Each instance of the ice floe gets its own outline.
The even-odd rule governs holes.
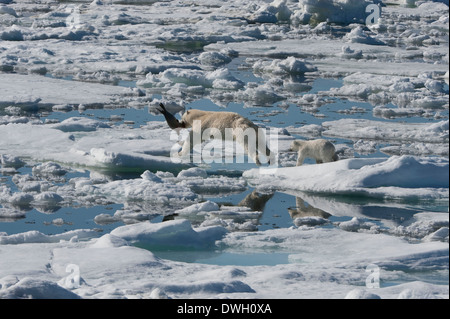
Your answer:
[[[361,195],[388,198],[444,199],[448,198],[448,160],[437,158],[420,158],[409,156],[394,156],[388,159],[383,158],[361,159],[349,159],[331,163],[326,163],[316,167],[313,171],[307,166],[302,166],[290,168],[264,169],[255,169],[244,172],[243,176],[252,184],[261,188],[286,189],[327,194]]]
[[[448,256],[448,247],[447,243],[433,242],[416,244],[412,247],[398,238],[384,235],[353,232],[349,233],[331,229],[317,229],[303,230],[295,229],[273,230],[248,234],[240,232],[227,233],[220,227],[192,229],[187,221],[179,220],[160,225],[147,223],[124,226],[116,229],[116,235],[108,234],[85,241],[76,241],[74,232],[50,238],[37,234],[14,236],[2,236],[2,250],[10,254],[11,258],[1,260],[1,296],[9,298],[19,298],[25,295],[36,298],[53,294],[60,297],[106,298],[149,297],[157,288],[165,297],[176,298],[189,296],[194,297],[228,296],[232,298],[254,297],[270,297],[278,290],[278,297],[319,297],[321,293],[309,291],[312,286],[327,290],[329,298],[361,297],[361,292],[355,294],[355,284],[364,283],[367,276],[366,266],[373,263],[379,263],[383,280],[392,282],[408,275],[405,269],[422,269],[443,267]],[[299,252],[289,256],[294,263],[274,266],[220,266],[200,264],[180,263],[157,258],[147,250],[130,246],[131,243],[156,246],[169,243],[176,245],[210,245],[216,240],[229,249],[243,248],[254,252],[270,249],[286,249]],[[378,288],[375,293],[382,298],[445,297],[448,293],[448,287],[420,282]],[[66,270],[70,265],[79,271],[80,280],[74,285],[68,284],[69,274]],[[20,267],[19,259],[26,255],[39,257]],[[433,260],[433,266],[417,265],[418,260]],[[25,280],[34,280],[39,275],[39,283],[24,285]],[[50,287],[44,294],[35,287]],[[15,275],[11,276],[10,269],[15,265]],[[306,289],[297,290],[298,283]],[[82,238],[87,235],[77,232]],[[104,276],[106,270],[109,276]],[[344,247],[351,248],[351,252]]]
[[[214,71],[188,70],[175,68],[166,70],[159,75],[155,75],[151,73],[147,74],[146,79],[138,81],[137,84],[142,87],[154,87],[166,89],[170,89],[177,84],[182,84],[193,87],[199,87],[219,89],[230,89],[235,90],[243,87],[243,83],[232,76],[227,69],[219,69]]]
[[[0,126],[1,134],[5,139],[0,140],[0,148],[2,152],[16,148],[16,154],[22,157],[31,157],[36,160],[47,161],[54,161],[67,164],[102,168],[112,170],[123,170],[132,169],[144,171],[153,167],[154,171],[165,168],[172,167],[174,171],[179,171],[190,166],[189,164],[175,163],[169,158],[170,150],[175,142],[164,138],[164,131],[155,131],[159,137],[147,138],[153,135],[152,131],[143,129],[141,134],[131,131],[125,127],[117,131],[109,130],[109,125],[99,121],[83,118],[71,118],[57,124],[41,125],[16,124]],[[76,138],[72,133],[79,133]]]
[[[124,226],[114,229],[111,233],[112,236],[116,236],[126,240],[128,242],[137,243],[141,246],[154,246],[158,247],[183,246],[187,248],[199,248],[214,245],[215,241],[221,239],[227,231],[223,228],[218,226],[212,227],[205,227],[193,229],[189,221],[180,219],[175,221],[169,221],[164,223],[154,224],[147,222]]]
[[[66,233],[55,235],[46,235],[37,231],[32,231],[13,235],[5,236],[1,236],[0,239],[2,245],[11,244],[15,245],[23,243],[56,243],[62,240],[71,241],[75,241],[84,238],[88,238],[96,236],[96,232],[91,230],[87,230],[79,229],[80,230],[66,232]]]
[[[258,61],[253,64],[253,71],[256,73],[267,73],[275,75],[281,76],[292,75],[290,76],[302,75],[308,72],[313,72],[317,69],[308,63],[300,59],[297,59],[293,57],[290,57],[283,60],[274,60],[271,62],[262,60]]]
[[[365,1],[340,1],[326,0],[318,2],[303,0],[299,2],[299,12],[294,13],[298,16],[299,14],[302,18],[302,23],[315,23],[322,22],[327,20],[334,23],[343,23],[364,22],[367,16],[366,9],[369,4],[373,4],[373,2]]]
[[[449,120],[443,121],[430,124],[426,123],[393,123],[377,121],[363,120],[342,119],[337,121],[325,122],[322,124],[326,130],[322,134],[329,136],[353,138],[366,138],[370,135],[372,140],[391,140],[412,141],[418,141],[430,143],[447,143],[449,138],[448,131]]]
[[[82,104],[86,106],[104,105],[116,103],[121,103],[120,96],[128,92],[125,88],[109,86],[97,84],[89,84],[78,82],[73,82],[57,79],[47,78],[40,76],[27,76],[16,74],[0,74],[0,80],[2,83],[2,95],[0,99],[0,105],[4,106],[16,105],[20,107],[24,105],[28,108],[31,106],[42,107],[57,105],[64,103],[78,106]],[[24,92],[23,85],[25,79],[27,79],[28,87]]]
[[[189,187],[185,187],[182,183],[176,184],[162,182],[164,181],[148,177],[149,172],[145,172],[141,179],[125,180],[114,181],[104,184],[95,185],[94,193],[99,193],[118,200],[121,198],[128,200],[141,200],[164,203],[179,201],[190,201],[195,200],[197,196],[191,191]]]

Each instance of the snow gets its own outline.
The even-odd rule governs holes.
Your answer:
[[[180,183],[178,184],[166,183],[153,179],[149,179],[145,171],[141,179],[124,180],[114,181],[108,183],[96,185],[92,191],[97,194],[99,193],[117,200],[121,198],[128,200],[138,200],[145,199],[145,201],[156,202],[166,202],[187,201],[187,202],[195,200],[197,196],[191,190]],[[82,186],[82,187],[85,192],[86,187]]]
[[[191,214],[196,214],[202,212],[216,211],[220,209],[219,208],[218,204],[210,201],[205,202],[191,205],[182,209],[175,211],[175,213],[180,215]]]
[[[302,75],[307,72],[312,72],[316,70],[316,69],[303,60],[294,58],[295,57],[290,57],[283,60],[274,60],[271,62],[262,60],[254,63],[253,67],[254,73],[269,73],[277,75]]]
[[[68,172],[57,163],[51,162],[46,162],[33,167],[32,171],[34,175],[54,175],[59,176],[64,175]]]
[[[61,297],[108,298],[140,297],[147,298],[157,289],[168,298],[226,296],[233,298],[296,297],[320,297],[320,291],[308,289],[313,286],[326,289],[329,298],[360,297],[368,296],[361,291],[356,292],[353,283],[364,282],[366,275],[364,267],[373,262],[383,261],[383,275],[391,281],[403,275],[404,266],[412,269],[443,266],[448,255],[448,244],[439,242],[423,243],[412,246],[399,238],[388,236],[354,232],[344,236],[339,230],[317,228],[308,230],[290,229],[248,233],[236,232],[225,235],[224,228],[216,227],[193,230],[188,221],[180,220],[163,224],[143,223],[119,227],[112,233],[85,241],[72,240],[49,243],[45,236],[39,244],[36,236],[29,237],[33,244],[25,243],[18,245],[1,245],[3,252],[12,253],[17,246],[13,258],[0,260],[1,296],[11,298],[23,297],[20,288],[26,287],[25,293],[36,299],[43,296],[32,288],[36,286],[49,289],[46,294],[54,293]],[[221,242],[232,248],[243,247],[248,250],[292,248],[301,255],[302,262],[272,266],[221,266],[175,262],[157,258],[151,252],[129,245],[137,241],[141,244],[207,245],[224,236]],[[369,290],[382,298],[414,298],[447,297],[448,287],[418,282]],[[72,288],[67,287],[67,265],[79,266],[80,285]],[[33,256],[39,252],[39,257],[24,267],[16,268],[16,279],[10,275],[10,266],[18,262],[24,255]],[[36,269],[35,274],[40,276],[39,283],[25,285],[31,275],[27,269]],[[434,266],[425,264],[413,266],[418,260],[434,260]],[[300,283],[304,288],[299,291],[297,287]],[[75,234],[68,234],[63,237],[69,238]],[[293,253],[292,259],[300,257]],[[334,254],[339,249],[339,255]]]
[[[32,231],[13,235],[5,236],[0,236],[0,243],[3,245],[15,245],[25,243],[56,243],[62,240],[70,241],[75,239],[76,240],[95,236],[95,232],[91,230],[87,230],[79,229],[80,230],[66,232],[66,233],[55,235],[46,235],[40,232],[36,231]]]
[[[53,192],[44,192],[35,196],[35,200],[38,204],[39,205],[43,204],[46,206],[51,206],[56,205],[63,201],[63,198],[59,195]]]
[[[1,163],[3,167],[20,167],[24,165],[25,163],[17,157],[12,155],[4,154],[5,155],[0,155],[0,157]]]
[[[243,176],[252,184],[260,188],[279,189],[285,189],[326,194],[348,194],[364,196],[371,196],[385,198],[405,198],[428,197],[444,200],[448,198],[448,181],[449,167],[448,160],[437,158],[421,158],[409,156],[394,156],[389,158],[349,159],[323,164],[311,170],[311,167],[307,165],[287,168],[278,168],[274,171],[261,169],[255,169],[244,172]]]
[[[16,299],[20,298],[23,299],[27,298],[44,299],[80,299],[80,297],[74,293],[60,286],[54,282],[26,277],[14,283],[11,281],[8,282],[4,289],[5,291],[1,293],[2,298],[9,299]]]
[[[0,98],[0,105],[15,105],[29,108],[32,106],[45,108],[46,105],[52,105],[69,104],[77,106],[81,104],[85,105],[105,105],[115,103],[120,103],[120,97],[125,94],[128,90],[124,88],[110,86],[98,84],[88,84],[80,82],[71,82],[63,80],[43,77],[36,75],[0,74],[0,80],[2,84],[2,94]],[[27,89],[25,92],[22,87],[25,80],[27,83]]]
[[[298,15],[305,16],[309,18],[303,18],[303,23],[313,23],[322,22],[327,20],[334,23],[348,23],[365,21],[366,13],[365,11],[367,6],[373,2],[366,1],[355,1],[349,0],[345,1],[323,0],[319,1],[301,0],[299,3],[300,10],[295,13]]]
[[[207,177],[207,173],[205,169],[194,167],[181,171],[177,176],[177,178],[194,178],[196,177],[205,178]]]
[[[169,89],[177,85],[184,85],[194,87],[198,86],[207,88],[224,89],[232,88],[233,89],[238,89],[242,87],[243,83],[232,76],[227,69],[220,69],[213,71],[189,70],[177,68],[171,68],[166,70],[159,75],[155,75],[151,73],[148,73],[145,80],[141,80],[137,82],[137,85],[144,88],[150,88],[155,87]]]
[[[0,0],[0,298],[294,298],[415,298],[448,298],[449,185],[448,54],[448,1],[365,1],[350,0],[198,1],[110,0],[106,1]],[[173,114],[192,108],[221,110],[229,108],[278,133],[279,167],[271,168],[229,164],[195,164],[174,162],[169,155],[179,147],[179,135],[171,131],[156,109],[162,101]],[[289,152],[289,144],[296,138],[326,138],[335,144],[340,160],[332,163],[295,167],[296,154]],[[368,266],[379,266],[380,288],[367,288]],[[368,4],[381,4],[379,19],[368,24]],[[77,213],[88,209],[88,218]]]
[[[60,130],[64,132],[87,131],[94,131],[98,128],[110,128],[110,126],[100,121],[78,117],[72,117],[65,120],[60,123],[52,125],[53,128]]]
[[[416,123],[393,123],[376,121],[364,120],[343,119],[335,121],[322,123],[324,128],[323,135],[336,137],[359,138],[368,138],[376,140],[390,140],[413,141],[418,141],[430,143],[448,143],[449,137],[448,129],[449,125],[449,120],[442,121],[431,124],[426,123],[422,124]]]
[[[116,236],[125,240],[128,242],[153,247],[155,246],[160,247],[182,246],[188,248],[203,248],[214,245],[215,241],[221,239],[226,232],[226,230],[220,226],[204,227],[193,229],[189,221],[180,219],[181,220],[169,221],[164,223],[154,224],[148,222],[144,222],[132,225],[122,226],[115,229],[111,232],[111,236]]]
[[[147,167],[156,170],[170,168],[174,171],[179,171],[190,166],[189,164],[175,163],[169,158],[170,150],[174,142],[164,138],[164,132],[157,131],[155,136],[151,130],[141,129],[141,133],[133,132],[126,128],[119,128],[113,132],[108,130],[109,126],[96,120],[75,118],[71,118],[57,124],[39,125],[19,124],[0,125],[0,134],[6,138],[0,141],[0,149],[2,153],[15,149],[16,156],[25,157],[32,157],[37,160],[46,161],[53,161],[67,164],[94,167],[118,171],[132,168],[144,171]],[[86,133],[75,137],[71,134],[76,132]]]
[[[365,289],[360,288],[356,288],[348,293],[345,297],[345,299],[381,299],[380,296],[377,295]]]
[[[223,64],[227,64],[227,63],[231,62],[231,58],[226,55],[219,52],[203,52],[199,57],[200,62],[204,65],[215,66],[219,66]]]

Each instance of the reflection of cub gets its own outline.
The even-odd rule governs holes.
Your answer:
[[[301,218],[311,216],[315,216],[324,218],[328,218],[332,215],[331,214],[307,204],[302,198],[297,196],[296,199],[296,207],[292,207],[288,208],[288,210],[289,214],[294,221],[297,218]]]
[[[293,141],[291,145],[291,151],[298,151],[298,155],[297,166],[301,166],[306,158],[310,158],[315,159],[317,164],[322,163],[337,161],[338,157],[336,153],[334,145],[330,142],[326,140],[322,139],[308,141],[298,140]]]
[[[230,112],[219,112],[196,110],[194,109],[186,111],[183,115],[181,121],[178,121],[173,115],[166,111],[163,104],[160,104],[161,110],[159,110],[165,117],[169,127],[173,129],[184,128],[188,128],[192,127],[189,136],[185,141],[179,155],[184,156],[188,155],[195,145],[193,137],[194,133],[202,137],[204,132],[208,129],[216,129],[221,135],[223,140],[228,136],[226,129],[232,129],[232,138],[243,146],[245,151],[253,160],[257,165],[261,165],[259,158],[258,150],[261,149],[264,156],[267,156],[271,165],[275,164],[275,154],[267,146],[264,134],[258,134],[258,126],[248,119],[236,113]],[[200,121],[201,126],[197,127],[193,122]],[[256,138],[252,141],[250,138],[250,132]]]

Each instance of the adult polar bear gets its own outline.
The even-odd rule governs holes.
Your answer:
[[[269,149],[266,142],[265,135],[260,128],[248,119],[234,112],[223,112],[205,111],[193,109],[186,111],[179,122],[172,114],[167,111],[161,102],[159,111],[163,114],[168,124],[171,129],[188,128],[192,129],[183,144],[182,149],[178,155],[182,157],[189,155],[194,146],[208,139],[212,136],[216,139],[219,135],[222,140],[231,139],[241,144],[248,155],[259,167],[261,164],[259,157],[261,153],[268,158],[269,165],[274,165],[276,160],[275,153]],[[194,138],[195,134],[198,138]]]

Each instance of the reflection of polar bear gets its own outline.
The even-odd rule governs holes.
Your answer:
[[[291,148],[292,151],[298,151],[298,155],[297,166],[301,166],[306,158],[311,158],[315,159],[317,164],[322,163],[330,162],[339,160],[336,154],[334,145],[330,142],[321,138],[316,140],[307,141],[299,140],[292,141]]]
[[[260,133],[258,126],[248,119],[236,113],[230,112],[219,112],[196,110],[194,109],[186,111],[183,115],[180,122],[171,114],[165,110],[164,105],[160,104],[162,109],[161,112],[165,117],[168,124],[172,129],[184,128],[188,128],[192,127],[189,136],[185,141],[179,155],[184,156],[188,155],[195,145],[195,143],[201,143],[204,139],[208,139],[212,136],[224,140],[228,138],[234,140],[242,145],[245,151],[253,160],[257,165],[261,165],[258,152],[268,157],[270,165],[275,164],[275,154],[267,147],[265,135]],[[202,138],[195,140],[194,133]]]

